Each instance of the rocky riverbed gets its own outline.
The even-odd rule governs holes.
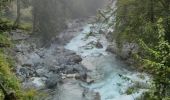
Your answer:
[[[68,28],[53,38],[52,43],[47,47],[40,47],[37,42],[36,38],[33,38],[28,35],[23,35],[24,32],[18,30],[11,33],[12,38],[16,43],[14,50],[14,55],[16,59],[16,74],[20,79],[22,83],[23,88],[26,89],[33,88],[40,92],[44,92],[48,95],[44,98],[41,98],[41,100],[133,100],[141,95],[145,91],[147,91],[148,87],[149,76],[144,73],[140,73],[134,70],[129,70],[130,66],[125,65],[121,60],[116,57],[116,54],[118,50],[115,42],[111,42],[112,38],[111,37],[114,28],[109,26],[108,23],[95,22],[94,18],[90,18],[86,19],[78,19],[68,22]],[[131,43],[126,45],[123,50],[122,56],[128,58],[128,51],[131,49]],[[109,22],[113,22],[114,18],[110,16]],[[132,47],[134,47],[133,43]]]

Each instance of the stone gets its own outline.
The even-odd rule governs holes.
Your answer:
[[[23,78],[29,77],[29,70],[27,68],[23,67],[22,67],[18,69],[20,70],[19,71],[18,74],[23,77],[25,77]]]
[[[83,60],[82,59],[79,55],[74,55],[70,57],[71,62],[78,63],[79,63]]]
[[[104,34],[106,33],[102,30],[99,30],[99,34]]]
[[[125,45],[124,43],[121,51],[120,56],[120,57],[125,60],[129,59],[131,55],[137,53],[138,51],[138,45],[134,43],[125,43]]]
[[[45,83],[46,83],[46,87],[50,89],[54,89],[58,86],[56,85],[62,81],[62,77],[60,75],[54,74],[52,75],[47,79]]]
[[[45,86],[45,85],[42,79],[37,77],[30,78],[33,80],[32,82],[36,88],[40,88],[39,89]]]
[[[26,80],[23,84],[23,86],[25,89],[34,88],[38,90],[45,88],[45,84],[43,80],[41,79],[43,78],[37,77],[34,77],[30,78],[27,82]]]
[[[79,73],[79,74],[75,76],[75,79],[80,80],[86,82],[87,78],[87,73],[83,72]]]
[[[38,69],[37,68],[36,73],[39,77],[43,77],[44,75],[48,73],[48,70],[46,69]]]
[[[113,41],[113,37],[114,35],[112,34],[114,33],[109,31],[106,35],[107,40],[111,42]]]
[[[91,84],[95,82],[94,80],[88,77],[87,76],[86,82],[88,82],[86,83],[90,85]]]
[[[97,47],[95,48],[103,48],[103,46],[98,40],[95,46]]]
[[[84,31],[83,27],[82,29],[78,30],[81,32]]]
[[[95,100],[101,100],[101,97],[99,92],[96,92],[94,99]]]
[[[114,54],[115,52],[116,54],[116,49],[113,45],[109,45],[106,50],[106,51]]]

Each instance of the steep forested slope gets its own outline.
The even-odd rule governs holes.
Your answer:
[[[137,66],[141,67],[150,73],[152,73],[154,78],[153,87],[151,91],[147,96],[149,96],[145,98],[148,100],[161,100],[163,99],[168,100],[169,96],[170,82],[170,43],[169,45],[170,38],[169,33],[170,35],[170,1],[168,0],[118,0],[117,2],[116,19],[116,24],[115,28],[116,28],[115,34],[116,34],[117,43],[121,49],[123,44],[127,43],[134,43],[138,45],[139,49],[137,53],[132,53],[131,56],[135,61],[137,64]]]

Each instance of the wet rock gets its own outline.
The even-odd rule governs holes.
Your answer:
[[[48,67],[48,70],[55,73],[56,73],[60,72],[58,70],[62,67],[58,66],[53,65],[53,66]]]
[[[80,80],[86,82],[87,78],[87,73],[83,72],[79,73],[79,74],[75,76],[75,79]]]
[[[81,64],[75,64],[77,65],[73,65],[74,70],[79,73],[83,73],[87,72],[87,69]]]
[[[73,55],[77,55],[76,54],[75,52],[70,50],[66,50],[64,53],[65,56]]]
[[[98,91],[95,95],[94,100],[101,100],[101,97],[99,92]]]
[[[78,31],[82,32],[84,29],[82,28]]]
[[[23,77],[25,78],[29,76],[29,70],[27,68],[21,67],[20,69],[19,67],[19,71],[18,74]]]
[[[103,46],[98,40],[95,46],[97,47],[95,48],[103,48]]]
[[[61,58],[57,58],[58,65],[66,64],[70,63],[69,58],[63,57],[59,57]]]
[[[91,84],[95,82],[94,80],[88,77],[87,76],[86,82],[88,82],[86,83],[90,85]]]
[[[24,88],[26,89],[33,88],[38,90],[41,89],[45,88],[45,84],[43,80],[43,78],[35,77],[33,77],[27,81],[23,83]]]
[[[106,50],[108,52],[115,54],[116,52],[116,47],[112,46],[114,45],[109,45]]]
[[[88,100],[101,100],[101,97],[99,93],[97,92],[92,91],[94,90],[90,90],[86,88],[85,88],[82,94],[82,96]]]
[[[47,79],[45,83],[46,83],[46,87],[50,89],[54,89],[58,86],[56,85],[62,81],[62,77],[60,75],[54,74],[52,75]]]
[[[111,42],[113,41],[113,35],[114,37],[113,32],[108,32],[106,35],[107,40]]]
[[[138,52],[138,45],[134,43],[125,43],[122,48],[120,54],[119,54],[121,58],[125,60],[129,59],[131,55]]]
[[[104,34],[106,33],[102,30],[99,30],[99,34]]]
[[[76,63],[80,63],[82,60],[82,58],[78,55],[74,55],[70,57],[70,61]]]
[[[36,73],[39,77],[41,77],[45,76],[46,73],[47,75],[48,71],[47,69],[38,69],[37,68]]]

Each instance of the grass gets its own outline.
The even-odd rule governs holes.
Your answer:
[[[18,29],[24,30],[30,32],[32,29],[32,24],[27,22],[21,22],[18,27]]]
[[[12,44],[8,36],[4,33],[0,33],[0,43],[5,45],[8,44],[8,46],[2,47],[4,48],[0,47],[0,81],[8,92],[13,91],[14,91],[17,97],[17,100],[37,100],[39,99],[35,99],[35,95],[38,95],[37,91],[32,89],[28,90],[22,90],[20,82],[13,71],[12,71],[14,68],[15,63],[13,58],[10,56],[8,51],[7,50]],[[0,88],[0,100],[3,100],[4,96],[4,95],[1,90]]]
[[[24,30],[30,32],[32,30],[32,26],[33,27],[31,22],[29,22],[21,21],[18,27],[16,28],[19,29]],[[14,23],[14,20],[8,18],[2,17],[1,19],[0,17],[0,22],[2,22],[6,24],[8,26],[12,28]]]

